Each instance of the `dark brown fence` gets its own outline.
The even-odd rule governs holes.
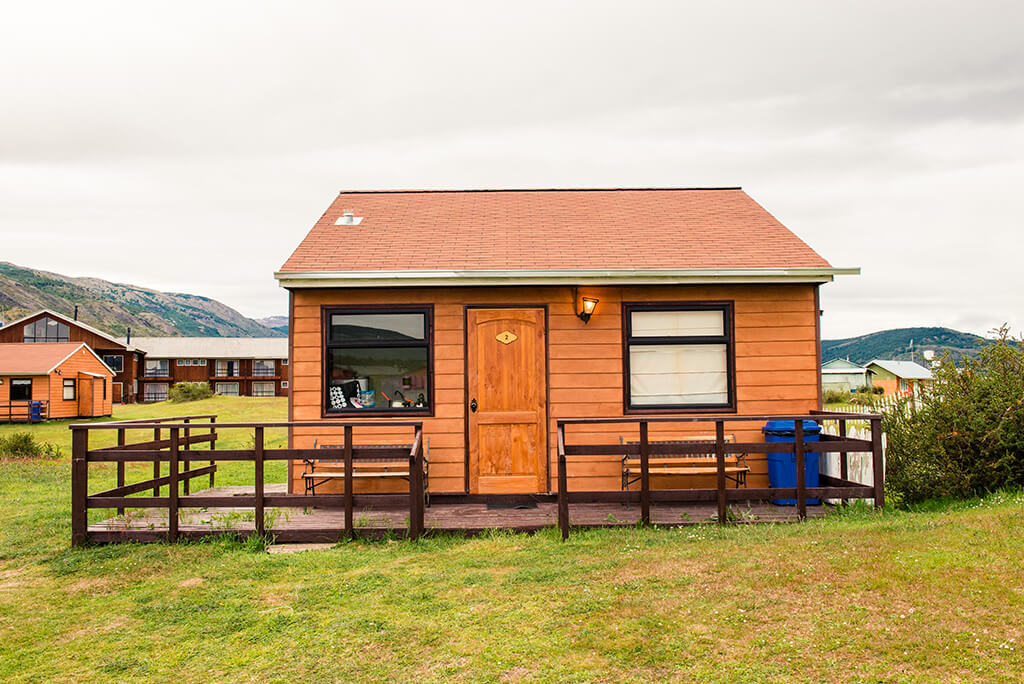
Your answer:
[[[409,537],[415,539],[424,532],[424,462],[422,422],[306,422],[216,423],[216,417],[209,415],[72,425],[72,544],[81,545],[91,541],[137,540],[148,541],[163,538],[171,542],[179,540],[179,508],[240,508],[255,509],[255,534],[273,536],[281,541],[312,541],[337,538],[338,529],[266,530],[265,507],[313,507],[343,509],[345,536],[354,537],[353,506],[392,503],[404,494],[353,494],[353,462],[361,458],[402,457],[409,458]],[[319,427],[331,432],[342,431],[345,437],[341,449],[344,461],[344,494],[265,494],[264,465],[267,460],[294,460],[323,458],[322,449],[265,449],[265,428],[304,428]],[[218,462],[252,462],[254,466],[253,494],[230,496],[190,495],[190,481],[207,475],[212,488]],[[154,508],[167,510],[167,531],[131,529],[89,532],[88,509],[112,509],[122,514],[126,508]],[[411,448],[362,447],[354,443],[354,432],[357,428],[406,427],[413,431]],[[117,463],[117,487],[89,494],[89,464],[111,462]],[[251,429],[254,445],[247,449],[215,449],[219,429]],[[153,478],[125,484],[125,463],[153,462]],[[117,430],[117,445],[90,449],[90,432]],[[153,439],[141,442],[126,443],[126,431],[153,430]],[[219,533],[213,530],[189,530],[188,537]],[[162,464],[167,463],[168,475],[161,475]],[[201,467],[192,467],[195,460],[207,463]],[[160,496],[161,487],[167,487],[167,496]],[[152,496],[134,496],[151,491]]]
[[[557,421],[558,493],[558,520],[563,539],[568,538],[570,526],[569,505],[592,503],[640,503],[642,524],[651,524],[651,502],[672,503],[717,502],[718,522],[728,522],[728,502],[776,499],[796,499],[798,518],[806,518],[807,498],[835,499],[872,498],[876,507],[884,506],[884,463],[882,455],[882,435],[879,415],[815,411],[808,415],[780,416],[703,416],[632,418],[561,419]],[[650,424],[686,424],[709,423],[714,425],[714,449],[717,483],[716,488],[651,490],[650,456],[661,454],[703,454],[709,451],[709,444],[653,443],[649,438]],[[607,456],[640,457],[640,489],[617,491],[568,491],[567,456]],[[797,480],[795,488],[727,488],[726,454],[765,454],[774,452],[795,454]],[[775,443],[757,442],[739,443],[725,440],[725,424],[759,422],[767,420],[793,420],[795,432],[794,441]],[[636,443],[574,444],[567,443],[567,427],[609,425],[638,425],[639,439]],[[807,487],[804,463],[806,452],[840,453],[840,478],[819,475],[821,487]],[[874,484],[869,486],[847,481],[847,453],[871,452]],[[820,423],[825,419],[839,421],[839,436],[822,434],[817,442],[805,442],[803,420],[811,420]],[[847,420],[868,421],[871,440],[846,437]]]
[[[0,422],[33,422],[37,420],[44,420],[48,419],[49,402],[45,400],[39,401],[18,401],[0,402]],[[32,411],[32,404],[37,404],[38,408],[36,412]]]

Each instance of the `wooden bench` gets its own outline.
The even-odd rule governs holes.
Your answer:
[[[715,435],[695,435],[690,438],[678,440],[649,441],[649,445],[707,445],[709,449],[708,453],[664,454],[650,454],[648,465],[649,475],[693,476],[698,475],[717,475],[718,471],[715,450]],[[726,478],[734,483],[737,488],[746,487],[746,478],[750,470],[745,461],[746,454],[727,454],[725,456],[725,470]],[[641,458],[636,455],[628,454],[622,457],[622,489],[626,490],[641,479]],[[735,443],[735,435],[725,435],[724,442]],[[624,442],[620,436],[620,443],[628,445],[639,445],[638,441]]]
[[[408,480],[410,475],[409,470],[409,459],[408,455],[396,456],[383,456],[353,455],[353,480],[376,478],[383,479],[397,478]],[[305,467],[302,476],[304,481],[306,494],[315,494],[316,487],[332,480],[345,480],[345,460],[342,456],[326,458],[304,458]],[[429,439],[425,439],[423,449],[423,458],[424,470],[423,483],[426,500],[429,506],[428,462],[429,458]],[[412,449],[412,444],[380,444],[376,445],[355,445],[359,450],[376,449]],[[343,444],[314,444],[314,448],[340,450],[344,448]]]

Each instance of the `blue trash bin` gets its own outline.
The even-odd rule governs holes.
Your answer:
[[[30,422],[39,422],[41,419],[42,405],[42,401],[31,401],[30,404]]]
[[[771,488],[795,488],[797,484],[797,472],[795,451],[789,452],[776,452],[767,454],[769,482]],[[795,443],[795,420],[771,420],[766,423],[763,429],[766,443]],[[819,452],[804,452],[805,487],[819,487]],[[811,420],[803,420],[804,442],[818,442],[821,429],[820,425]],[[773,503],[780,505],[797,505],[797,499],[773,499]],[[807,499],[807,504],[816,505],[820,503],[819,499]]]

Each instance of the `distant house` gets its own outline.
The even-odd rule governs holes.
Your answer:
[[[837,391],[848,392],[855,391],[863,387],[872,387],[872,373],[865,367],[845,359],[834,359],[822,365],[821,370],[823,391]]]
[[[65,315],[49,310],[41,310],[0,327],[0,343],[24,343],[28,344],[82,342],[88,345],[114,373],[110,393],[114,403],[133,403],[136,399],[140,366],[144,352],[125,340],[117,340],[109,334]]]
[[[918,392],[925,387],[934,379],[930,370],[914,362],[876,359],[868,363],[866,367],[872,374],[872,382],[874,386],[883,387],[885,395],[901,394],[905,395]]]
[[[111,389],[114,373],[86,343],[62,342],[22,343],[0,343],[0,422],[61,418],[108,416],[112,415],[112,396]]]
[[[214,392],[221,395],[265,397],[286,396],[289,391],[288,358],[288,340],[284,338],[152,337],[136,338],[135,343],[147,349],[141,376],[140,401],[151,402],[167,400],[171,386],[178,382],[209,383]]]

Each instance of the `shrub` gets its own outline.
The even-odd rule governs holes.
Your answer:
[[[883,428],[887,434],[887,469],[886,488],[898,503],[909,504],[937,497],[961,498],[999,489],[1024,486],[1024,352],[1003,326],[998,332],[998,338],[981,349],[977,358],[965,358],[958,368],[947,353],[936,372],[933,388],[921,398],[915,411],[908,411],[905,404],[883,415]]]
[[[30,432],[15,432],[5,437],[0,434],[0,456],[18,458],[38,458],[42,457],[55,458],[60,456],[60,448],[48,442],[38,442]]]
[[[176,383],[169,391],[169,400],[173,403],[181,403],[211,398],[215,395],[209,383],[191,383],[184,382]]]
[[[871,390],[873,394],[880,395],[884,394],[884,387],[878,386],[872,386]]]
[[[825,404],[831,404],[844,403],[848,401],[850,397],[850,393],[845,391],[832,389],[823,390],[823,400]]]

